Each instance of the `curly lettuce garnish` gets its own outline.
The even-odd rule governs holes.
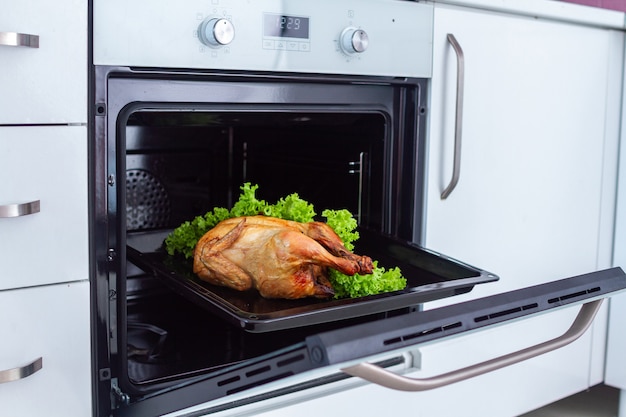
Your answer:
[[[256,197],[258,186],[247,183],[240,187],[241,193],[238,200],[230,210],[218,207],[202,216],[198,216],[191,221],[185,222],[175,229],[165,239],[165,248],[169,255],[181,254],[186,258],[192,258],[196,243],[202,236],[221,221],[229,218],[262,214],[269,216],[306,223],[314,220],[316,214],[313,205],[300,198],[298,194],[294,193],[280,199],[274,204],[268,204],[265,200],[261,200]],[[399,268],[386,269],[378,266],[373,260],[374,270],[372,274],[349,276],[330,268],[329,279],[335,291],[335,298],[357,297],[404,289],[406,285],[406,280],[402,275]],[[333,210],[327,209],[322,212],[322,216],[326,219],[327,224],[337,233],[346,248],[351,251],[354,249],[354,242],[359,239],[359,234],[356,230],[358,225],[353,215],[347,209]]]
[[[264,214],[268,216],[305,223],[313,221],[316,214],[313,205],[302,199],[301,199],[297,193],[293,193],[283,198],[279,199],[279,201],[272,205],[267,206],[263,211]]]
[[[363,275],[357,274],[350,276],[333,269],[329,271],[329,279],[335,291],[335,298],[344,298],[348,297],[352,298],[359,297],[404,289],[406,286],[406,281],[398,267],[387,270],[383,267],[377,265],[377,261],[373,261],[374,270],[372,274],[367,274]],[[350,212],[346,209],[336,210],[327,209],[322,212],[322,216],[326,218],[326,222],[337,234],[342,240],[346,248],[351,251],[355,248],[353,242],[358,240],[360,234],[356,230],[358,224],[356,220]]]
[[[329,279],[335,292],[335,298],[353,298],[393,291],[401,290],[406,287],[406,280],[397,266],[388,270],[383,267],[377,265],[377,261],[373,261],[373,273],[364,275],[356,274],[351,277],[333,269],[329,269]]]
[[[256,190],[258,189],[258,185],[252,185],[249,183],[245,183],[240,188],[242,191],[237,202],[236,201],[230,211],[230,217],[250,216],[257,215],[264,212],[265,209],[268,205],[265,200],[259,200],[256,196]]]
[[[360,237],[358,231],[354,230],[357,228],[358,224],[356,220],[351,213],[351,212],[346,209],[336,210],[327,209],[322,212],[322,216],[326,218],[326,223],[338,234],[347,250],[354,251],[354,243]]]
[[[165,249],[169,255],[182,254],[185,258],[189,258],[193,256],[194,251],[196,244],[202,236],[221,221],[232,217],[229,210],[224,208],[216,208],[202,216],[197,216],[191,221],[187,221],[182,224],[171,232],[165,239]]]

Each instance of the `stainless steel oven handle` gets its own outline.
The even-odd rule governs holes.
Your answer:
[[[40,211],[40,200],[37,200],[29,202],[20,204],[16,204],[0,205],[0,218],[20,217],[41,212]]]
[[[453,34],[447,34],[447,39],[455,51],[457,58],[456,102],[455,121],[454,148],[453,170],[452,177],[448,185],[441,194],[441,199],[445,199],[449,196],[456,186],[459,180],[460,176],[461,152],[462,134],[463,108],[464,82],[464,62],[465,60],[463,51],[461,47]]]
[[[603,298],[583,305],[573,323],[567,331],[558,337],[531,347],[457,370],[436,376],[422,379],[405,377],[395,374],[375,365],[365,362],[342,369],[342,371],[352,376],[359,377],[373,383],[389,388],[402,391],[424,391],[448,385],[503,368],[560,348],[574,341],[584,334],[592,322],[601,305]]]
[[[5,370],[0,371],[0,384],[19,380],[27,377],[33,374],[42,369],[43,365],[42,357],[39,357],[32,362],[24,366],[11,369]]]
[[[39,48],[39,35],[26,34],[13,32],[0,32],[0,45],[5,46],[25,47],[34,48]]]

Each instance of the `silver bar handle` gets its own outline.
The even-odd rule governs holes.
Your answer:
[[[0,32],[0,45],[5,46],[24,47],[35,48],[39,48],[39,35],[26,34],[13,32]]]
[[[449,196],[456,186],[460,177],[461,151],[462,133],[463,111],[464,79],[464,62],[465,60],[463,51],[453,34],[447,34],[447,39],[455,51],[457,58],[456,102],[455,123],[453,172],[450,182],[441,194],[441,199],[444,200]]]
[[[420,379],[401,376],[388,371],[378,366],[365,362],[342,369],[342,371],[352,376],[359,377],[373,383],[396,390],[413,392],[430,390],[458,382],[506,367],[557,349],[571,343],[583,335],[592,322],[601,305],[603,298],[583,305],[574,321],[568,330],[560,336],[545,342],[508,354],[464,368],[432,377]]]
[[[5,370],[0,371],[0,384],[3,383],[11,382],[23,379],[33,374],[42,369],[43,363],[42,357],[39,357],[32,362],[24,366],[11,369]]]
[[[29,202],[20,204],[16,204],[0,205],[0,218],[4,218],[19,217],[37,213],[40,212],[40,200],[37,200]]]

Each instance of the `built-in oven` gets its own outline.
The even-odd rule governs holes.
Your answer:
[[[496,275],[421,247],[428,119],[428,100],[432,50],[432,4],[392,0],[309,2],[219,0],[178,3],[93,1],[93,49],[90,159],[91,235],[95,415],[157,416],[209,401],[205,412],[217,411],[357,375],[395,387],[383,370],[403,362],[402,348],[607,294],[626,286],[624,274],[617,269],[431,311],[420,311],[422,302],[460,294],[498,279]],[[167,252],[164,242],[175,228],[218,207],[231,208],[243,191],[253,188],[257,199],[272,202],[294,193],[313,204],[318,221],[324,209],[348,209],[355,217],[360,235],[354,250],[389,268],[400,267],[406,279],[405,288],[363,297],[283,299],[262,298],[257,290],[241,291],[219,287],[198,279],[190,258]],[[298,384],[212,407],[210,402],[310,372],[385,353],[393,353],[369,367],[350,366]],[[592,318],[595,304],[586,306],[580,320]],[[490,365],[466,372],[465,377],[488,370]]]

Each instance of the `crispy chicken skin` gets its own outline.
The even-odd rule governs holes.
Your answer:
[[[372,273],[372,262],[369,257],[356,255],[346,249],[337,235],[329,226],[321,222],[302,223],[259,215],[233,218],[222,221],[204,235],[198,242],[195,248],[193,270],[201,279],[216,285],[226,286],[240,291],[256,288],[263,297],[295,299],[307,297],[328,298],[333,295],[333,290],[327,278],[327,267],[331,267],[348,275]]]

